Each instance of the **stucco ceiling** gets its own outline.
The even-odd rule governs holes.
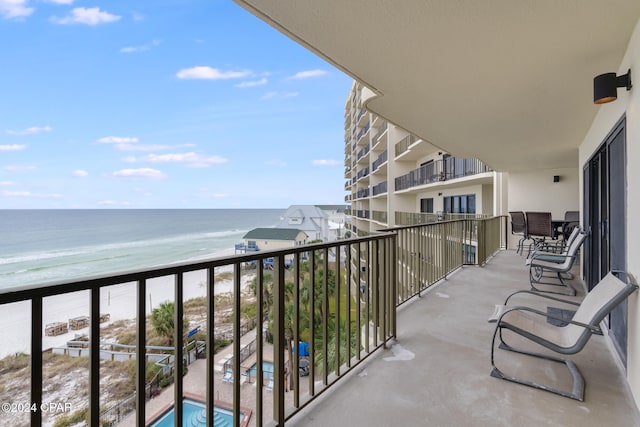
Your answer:
[[[378,95],[367,103],[367,108],[457,156],[480,158],[495,169],[504,171],[577,166],[577,150],[599,107],[592,103],[593,77],[604,72],[617,71],[633,29],[640,15],[640,0],[493,0],[489,1],[399,0],[235,0],[239,5],[366,85]]]

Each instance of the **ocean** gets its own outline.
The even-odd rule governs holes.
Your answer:
[[[274,226],[286,209],[154,209],[144,210],[0,210],[0,292],[12,287],[85,277],[159,266],[173,263],[205,259],[233,249],[235,243],[241,243],[243,235],[253,228]]]

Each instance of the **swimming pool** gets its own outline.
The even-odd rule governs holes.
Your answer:
[[[201,427],[206,425],[206,404],[190,399],[183,399],[183,426]],[[215,405],[214,410],[214,423],[216,426],[229,427],[233,426],[233,412]],[[172,407],[166,412],[149,425],[152,427],[173,427],[174,423],[174,408]],[[241,412],[241,423],[245,415]]]
[[[263,378],[267,379],[271,379],[273,378],[274,366],[272,362],[264,361],[262,362],[263,372]],[[249,376],[256,377],[257,373],[257,364],[254,363],[249,369],[247,372]]]

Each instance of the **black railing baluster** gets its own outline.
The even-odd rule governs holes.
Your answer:
[[[42,425],[42,415],[41,408],[42,404],[43,368],[42,346],[43,326],[43,300],[41,296],[34,296],[31,301],[31,358],[30,362],[31,382],[31,405],[35,410],[31,410],[31,427],[39,427]]]
[[[136,425],[140,427],[145,426],[146,418],[146,412],[145,408],[146,398],[146,280],[142,279],[137,282],[136,319]],[[148,392],[153,393],[153,384]]]
[[[89,381],[90,394],[89,411],[89,424],[93,426],[100,424],[99,418],[100,412],[100,291],[100,287],[95,286],[90,289],[90,346]]]

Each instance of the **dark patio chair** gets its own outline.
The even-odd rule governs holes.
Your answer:
[[[506,300],[504,305],[497,305],[494,314],[488,321],[497,323],[493,336],[491,347],[491,376],[553,393],[581,401],[584,399],[584,380],[573,360],[511,347],[504,341],[503,330],[508,330],[544,348],[563,355],[576,354],[584,348],[592,334],[602,334],[600,324],[617,305],[639,288],[636,284],[625,283],[610,272],[602,279],[580,304],[529,291],[520,291],[510,295]],[[494,356],[496,336],[501,340],[498,348],[555,362],[565,364],[570,372],[573,382],[571,391],[560,390],[543,384],[505,374],[496,367]],[[510,298],[517,294],[533,294],[535,297],[579,307],[571,320],[527,306],[508,306]],[[558,321],[550,324],[549,319]]]
[[[529,246],[529,249],[527,257],[531,254],[532,248],[538,249],[548,243],[546,239],[553,239],[554,236],[551,213],[549,212],[526,212],[526,221],[527,233],[530,239],[533,240],[533,244]]]
[[[574,229],[579,226],[580,222],[580,211],[566,211],[564,217],[565,223],[563,224],[561,233],[564,240],[566,240],[571,234]]]
[[[519,254],[523,254],[524,242],[528,239],[527,232],[527,227],[526,220],[524,212],[520,211],[513,211],[509,213],[511,220],[511,234],[521,236],[518,242],[518,247],[516,252]]]

